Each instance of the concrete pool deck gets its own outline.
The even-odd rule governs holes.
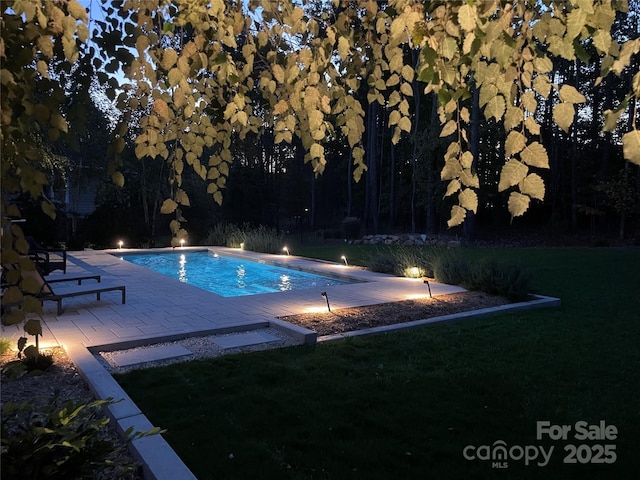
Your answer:
[[[97,397],[123,400],[110,406],[108,413],[122,432],[132,425],[137,430],[148,430],[153,426],[95,357],[93,352],[122,350],[138,346],[183,339],[188,337],[251,331],[266,328],[283,330],[303,343],[315,343],[317,339],[314,332],[280,321],[276,317],[315,311],[327,311],[326,299],[320,294],[325,291],[333,309],[378,304],[429,295],[421,279],[409,279],[380,274],[340,264],[318,261],[285,255],[269,255],[221,247],[186,247],[182,248],[153,249],[153,252],[176,252],[208,249],[222,255],[231,255],[331,276],[347,277],[358,281],[350,284],[240,297],[223,297],[120,259],[117,254],[134,250],[82,251],[68,252],[68,266],[66,276],[101,275],[104,282],[126,285],[127,303],[122,305],[119,292],[103,292],[100,302],[90,295],[63,300],[63,315],[57,315],[54,302],[45,302],[42,347],[60,345],[64,347]],[[146,479],[184,479],[195,478],[160,435],[138,439],[132,443],[133,454],[143,465]],[[433,296],[465,291],[461,287],[430,283]],[[23,334],[21,325],[9,327],[2,326],[2,338],[17,338]]]

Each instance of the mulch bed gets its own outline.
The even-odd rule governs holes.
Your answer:
[[[320,336],[340,333],[431,318],[435,317],[508,304],[513,302],[503,297],[479,292],[465,292],[439,296],[432,298],[424,298],[353,308],[334,309],[330,312],[309,313],[280,317],[284,321],[307,328],[316,332]]]

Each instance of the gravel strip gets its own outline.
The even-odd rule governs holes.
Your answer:
[[[213,335],[201,337],[193,337],[177,341],[161,343],[123,350],[98,352],[94,355],[110,373],[125,373],[132,370],[162,366],[187,361],[206,358],[212,358],[230,354],[253,352],[298,345],[303,343],[284,332],[274,329],[257,329],[249,332],[263,332],[278,338],[279,340],[270,342],[228,349],[222,349],[211,340],[219,338],[240,335],[248,333],[244,331],[222,335]],[[172,358],[126,366],[119,366],[114,359],[114,354],[118,353],[139,351],[156,347],[169,345],[180,345],[192,352],[192,355]]]

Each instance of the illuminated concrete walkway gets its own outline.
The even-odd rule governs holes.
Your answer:
[[[326,299],[320,294],[326,290],[332,309],[381,303],[427,295],[426,285],[419,279],[408,279],[378,274],[347,266],[282,255],[268,255],[216,247],[210,249],[222,255],[232,255],[333,276],[346,276],[358,281],[350,284],[276,293],[226,298],[177,281],[121,259],[118,250],[69,252],[67,276],[87,274],[102,275],[102,282],[126,285],[126,304],[121,304],[120,292],[103,292],[100,302],[90,295],[63,300],[64,314],[57,316],[55,302],[45,302],[42,347],[62,344],[97,397],[123,399],[109,408],[109,414],[122,431],[133,425],[137,430],[148,430],[153,426],[90,351],[117,350],[164,341],[176,340],[190,336],[247,331],[269,327],[284,330],[304,343],[313,343],[316,339],[316,333],[280,321],[276,317],[312,311],[326,311]],[[146,478],[179,480],[195,478],[160,435],[134,440],[131,451],[143,465]],[[433,296],[464,291],[459,287],[432,283],[431,289]],[[2,327],[2,338],[16,338],[22,335],[21,326]],[[206,247],[177,249],[187,251]]]

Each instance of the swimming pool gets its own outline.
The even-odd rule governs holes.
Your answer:
[[[226,297],[271,293],[308,288],[323,288],[327,286],[347,284],[349,281],[263,263],[227,256],[223,256],[207,251],[197,251],[182,253],[166,253],[120,254],[119,257],[130,262],[150,269],[181,281]]]

